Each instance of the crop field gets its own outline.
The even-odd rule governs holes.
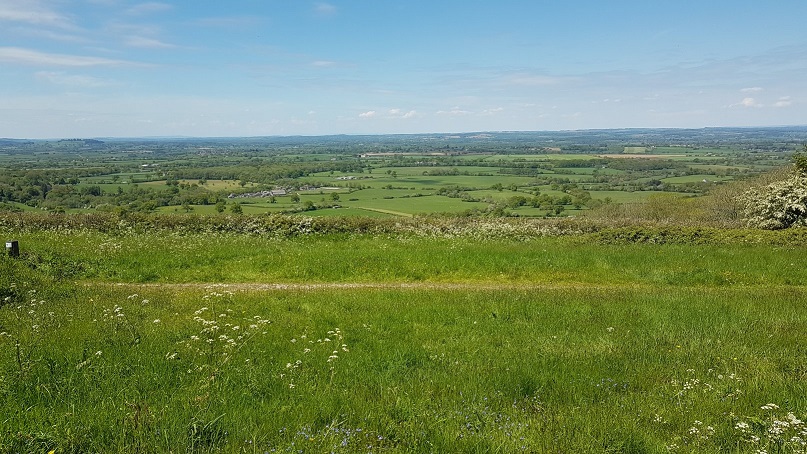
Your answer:
[[[807,359],[803,339],[807,324],[807,269],[803,265],[807,232],[697,231],[698,244],[656,231],[643,234],[667,239],[656,244],[619,240],[627,236],[619,230],[556,236],[524,234],[517,225],[481,223],[436,228],[414,222],[409,230],[382,234],[242,234],[125,228],[103,232],[92,228],[0,228],[0,236],[20,240],[20,258],[0,256],[0,452],[738,452],[803,452],[807,411]]]

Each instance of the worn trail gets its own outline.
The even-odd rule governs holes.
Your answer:
[[[424,282],[341,282],[319,283],[257,283],[253,282],[239,283],[134,283],[84,282],[88,286],[100,286],[151,289],[180,290],[184,289],[242,291],[249,292],[342,290],[366,289],[389,290],[424,290],[463,291],[530,291],[553,290],[596,290],[605,291],[610,290],[649,289],[667,287],[653,284],[639,284],[635,283],[612,285],[575,282],[549,283],[540,283],[520,282],[510,283],[488,282],[462,282],[458,283]],[[687,287],[673,286],[679,290]]]

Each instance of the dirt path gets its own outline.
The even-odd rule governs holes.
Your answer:
[[[245,291],[293,291],[357,289],[400,290],[473,290],[487,291],[496,290],[530,290],[593,289],[602,290],[617,289],[622,290],[634,288],[651,288],[657,286],[636,284],[605,285],[574,282],[554,283],[493,283],[489,282],[471,283],[446,283],[412,282],[396,283],[380,282],[334,283],[312,283],[308,284],[300,283],[126,283],[84,282],[88,286],[104,286],[130,288],[180,290],[184,289]]]

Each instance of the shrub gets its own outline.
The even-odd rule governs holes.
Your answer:
[[[794,226],[807,226],[807,178],[797,175],[784,180],[772,183],[762,188],[753,188],[744,193],[742,200],[745,206],[744,213],[748,226],[772,230],[788,228]]]

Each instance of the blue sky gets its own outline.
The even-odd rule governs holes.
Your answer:
[[[652,127],[807,125],[807,2],[800,0],[755,1],[735,0],[617,1],[341,0],[230,0],[225,2],[97,0],[0,0],[0,136],[16,138],[363,134]]]

